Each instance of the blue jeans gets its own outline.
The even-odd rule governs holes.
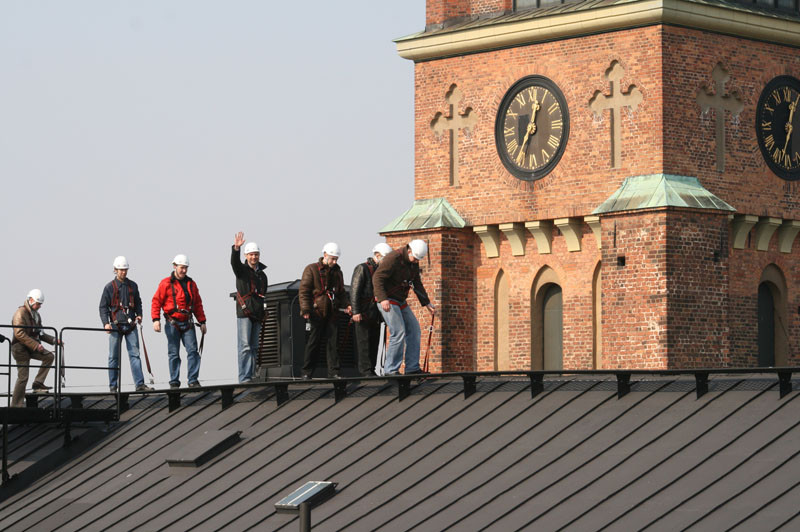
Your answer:
[[[170,376],[170,384],[180,384],[180,369],[181,361],[179,355],[180,343],[182,342],[187,353],[188,369],[188,384],[197,383],[199,378],[200,358],[194,325],[189,325],[187,330],[181,332],[181,330],[168,321],[165,324],[165,333],[168,343],[168,361]]]
[[[124,337],[129,358],[132,376],[137,387],[144,384],[144,380],[139,350],[138,332],[134,329]],[[109,383],[110,387],[118,387],[119,383],[119,374],[117,370],[118,366],[117,362],[119,357],[121,360],[121,333],[113,331],[109,335],[109,356],[108,360],[109,372]]]
[[[256,359],[258,351],[261,322],[254,321],[247,317],[242,318],[237,318],[238,358],[238,378],[240,383],[251,380],[255,377]]]
[[[421,330],[419,324],[412,310],[408,307],[401,309],[399,305],[392,304],[388,313],[379,305],[378,307],[390,332],[390,337],[384,367],[384,373],[391,373],[398,372],[404,359],[404,347],[405,349],[405,373],[420,371],[419,360]]]

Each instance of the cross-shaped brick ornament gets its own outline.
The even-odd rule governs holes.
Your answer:
[[[477,121],[476,117],[472,112],[472,107],[467,107],[462,115],[457,113],[458,105],[464,96],[455,84],[452,84],[446,94],[445,98],[449,105],[449,116],[445,117],[442,112],[437,112],[431,122],[431,128],[438,139],[446,131],[450,131],[450,186],[459,186],[459,165],[458,132],[459,129],[469,130]]]
[[[723,173],[725,166],[725,110],[729,111],[735,118],[743,109],[743,104],[739,95],[734,92],[729,95],[725,93],[725,85],[731,78],[720,62],[712,69],[712,78],[714,82],[714,88],[713,92],[705,85],[697,92],[697,102],[704,113],[713,107],[715,114],[716,169]]]
[[[596,91],[588,103],[590,107],[599,118],[605,109],[611,110],[611,122],[612,168],[619,167],[621,159],[621,108],[628,106],[634,112],[643,99],[641,91],[634,85],[630,85],[627,92],[622,92],[619,86],[621,80],[625,74],[624,68],[620,65],[618,61],[614,60],[606,71],[605,76],[610,83],[610,94],[606,95],[601,91]]]

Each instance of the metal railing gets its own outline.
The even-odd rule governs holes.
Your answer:
[[[54,359],[51,367],[55,372],[53,391],[44,395],[52,395],[52,405],[45,408],[46,415],[35,415],[15,414],[15,418],[31,422],[64,423],[65,433],[65,445],[69,444],[70,423],[73,418],[62,405],[64,381],[67,369],[71,369],[116,371],[119,383],[121,375],[121,341],[116,354],[117,362],[117,368],[112,368],[108,366],[90,366],[68,365],[64,363],[64,346],[63,337],[65,331],[91,331],[109,333],[103,328],[64,327],[59,331],[53,327],[41,326],[29,326],[0,324],[0,329],[32,329],[51,332],[55,342],[53,349]],[[0,365],[0,376],[6,376],[7,383],[5,396],[8,402],[8,411],[17,410],[11,406],[13,397],[12,386],[12,368],[29,367],[36,367],[29,364],[17,364],[15,358],[12,364],[11,338],[1,335],[0,343],[7,340],[9,344],[7,363]],[[2,475],[0,483],[5,484],[9,481],[8,464],[8,426],[11,413],[3,415],[2,440]],[[119,420],[121,411],[121,398],[120,394],[121,386],[117,386],[116,395],[116,407],[113,420]],[[27,401],[26,396],[26,406],[30,406]]]
[[[121,413],[121,383],[122,371],[121,356],[123,340],[122,337],[118,343],[115,355],[116,361],[116,369],[109,366],[85,366],[69,365],[63,364],[63,343],[61,347],[62,356],[61,360],[64,371],[68,369],[93,370],[104,370],[108,371],[113,370],[117,373],[117,386],[114,394],[116,398],[116,420],[119,420]],[[75,327],[62,327],[59,333],[59,338],[63,339],[64,333],[66,331],[101,332],[108,334],[111,332],[120,332],[103,328]],[[62,391],[59,385],[59,392],[58,397],[60,398]],[[130,333],[136,333],[135,330]]]

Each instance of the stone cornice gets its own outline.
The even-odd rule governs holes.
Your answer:
[[[489,23],[457,30],[429,34],[421,33],[395,40],[400,57],[416,61],[491,50],[565,38],[657,24],[669,24],[793,46],[800,46],[800,20],[780,18],[773,15],[744,10],[736,7],[679,0],[643,0],[500,23]]]

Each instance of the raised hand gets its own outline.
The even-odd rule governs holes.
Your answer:
[[[234,244],[234,248],[237,252],[239,250],[241,246],[245,243],[244,234],[243,232],[238,232],[235,236]]]

